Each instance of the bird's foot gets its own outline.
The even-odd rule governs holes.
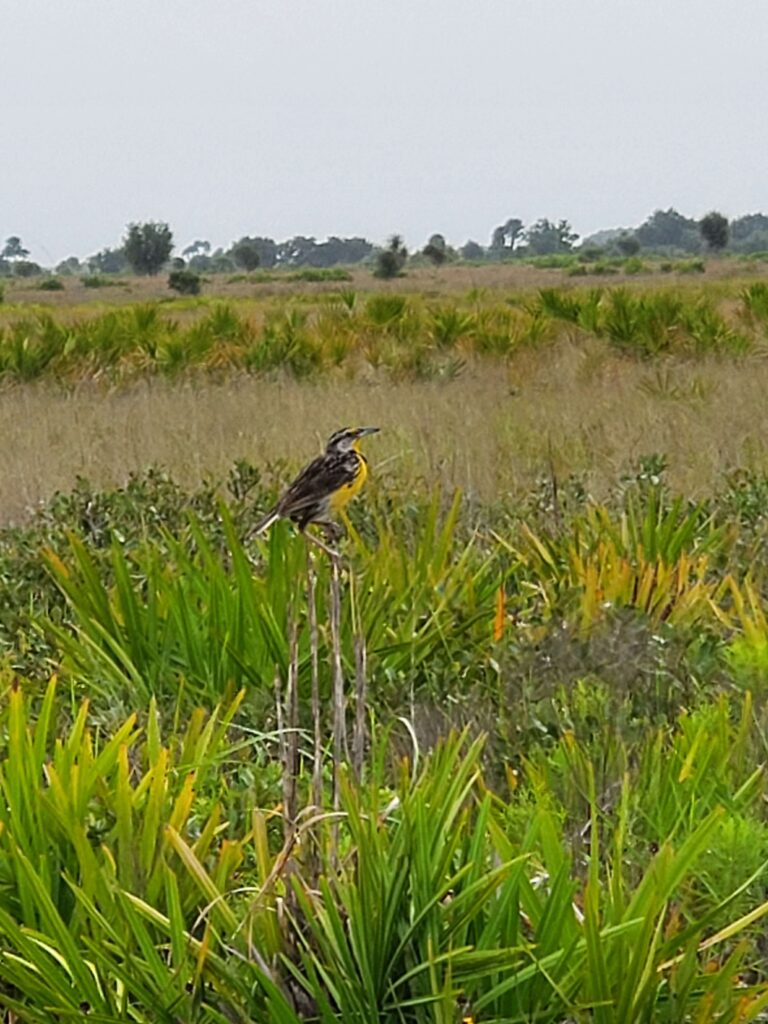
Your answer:
[[[330,557],[335,560],[340,560],[341,556],[339,552],[327,544],[317,536],[307,531],[305,534],[306,540],[320,549]],[[337,534],[335,539],[339,538]]]

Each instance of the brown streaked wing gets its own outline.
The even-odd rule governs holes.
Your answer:
[[[357,475],[359,463],[357,453],[347,452],[330,455],[321,455],[306,466],[288,488],[280,500],[277,507],[281,515],[289,516],[306,508],[336,492],[339,488],[353,481]]]

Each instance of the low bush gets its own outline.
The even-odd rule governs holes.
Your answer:
[[[177,292],[184,295],[199,295],[201,288],[201,276],[194,271],[186,269],[177,269],[170,272],[168,279],[168,287]]]

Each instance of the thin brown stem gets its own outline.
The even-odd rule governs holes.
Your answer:
[[[338,811],[340,807],[340,776],[344,750],[345,728],[345,719],[344,686],[341,651],[341,602],[340,557],[336,555],[331,558],[330,613],[330,622],[332,657],[333,748],[333,810]],[[334,824],[333,842],[335,852],[338,846],[338,826]]]
[[[322,720],[319,687],[319,637],[316,596],[316,576],[310,549],[307,545],[307,603],[310,646],[311,682],[311,705],[313,724],[313,763],[312,786],[312,802],[316,809],[321,809],[323,800],[322,779]]]
[[[284,744],[285,756],[283,775],[284,809],[284,832],[287,838],[295,831],[297,812],[297,786],[299,770],[299,735],[298,678],[298,628],[294,610],[292,608],[289,625],[289,662],[285,705],[286,727]]]
[[[355,718],[353,740],[353,767],[358,783],[362,780],[366,738],[367,666],[367,655],[364,635],[358,631],[355,636],[355,665],[356,669],[355,688]]]

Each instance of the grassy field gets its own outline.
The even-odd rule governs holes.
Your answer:
[[[332,1022],[699,1022],[767,1020],[768,738],[768,468],[765,443],[767,283],[727,262],[670,284],[668,273],[592,286],[556,270],[489,268],[426,271],[369,293],[366,283],[232,282],[205,299],[159,302],[162,282],[139,283],[87,305],[76,285],[44,306],[15,288],[1,307],[0,528],[0,1002],[5,1024],[80,1019],[197,1024]],[[373,473],[333,564],[281,523],[266,538],[248,539],[249,528],[299,466],[341,422],[382,426],[367,446]]]

